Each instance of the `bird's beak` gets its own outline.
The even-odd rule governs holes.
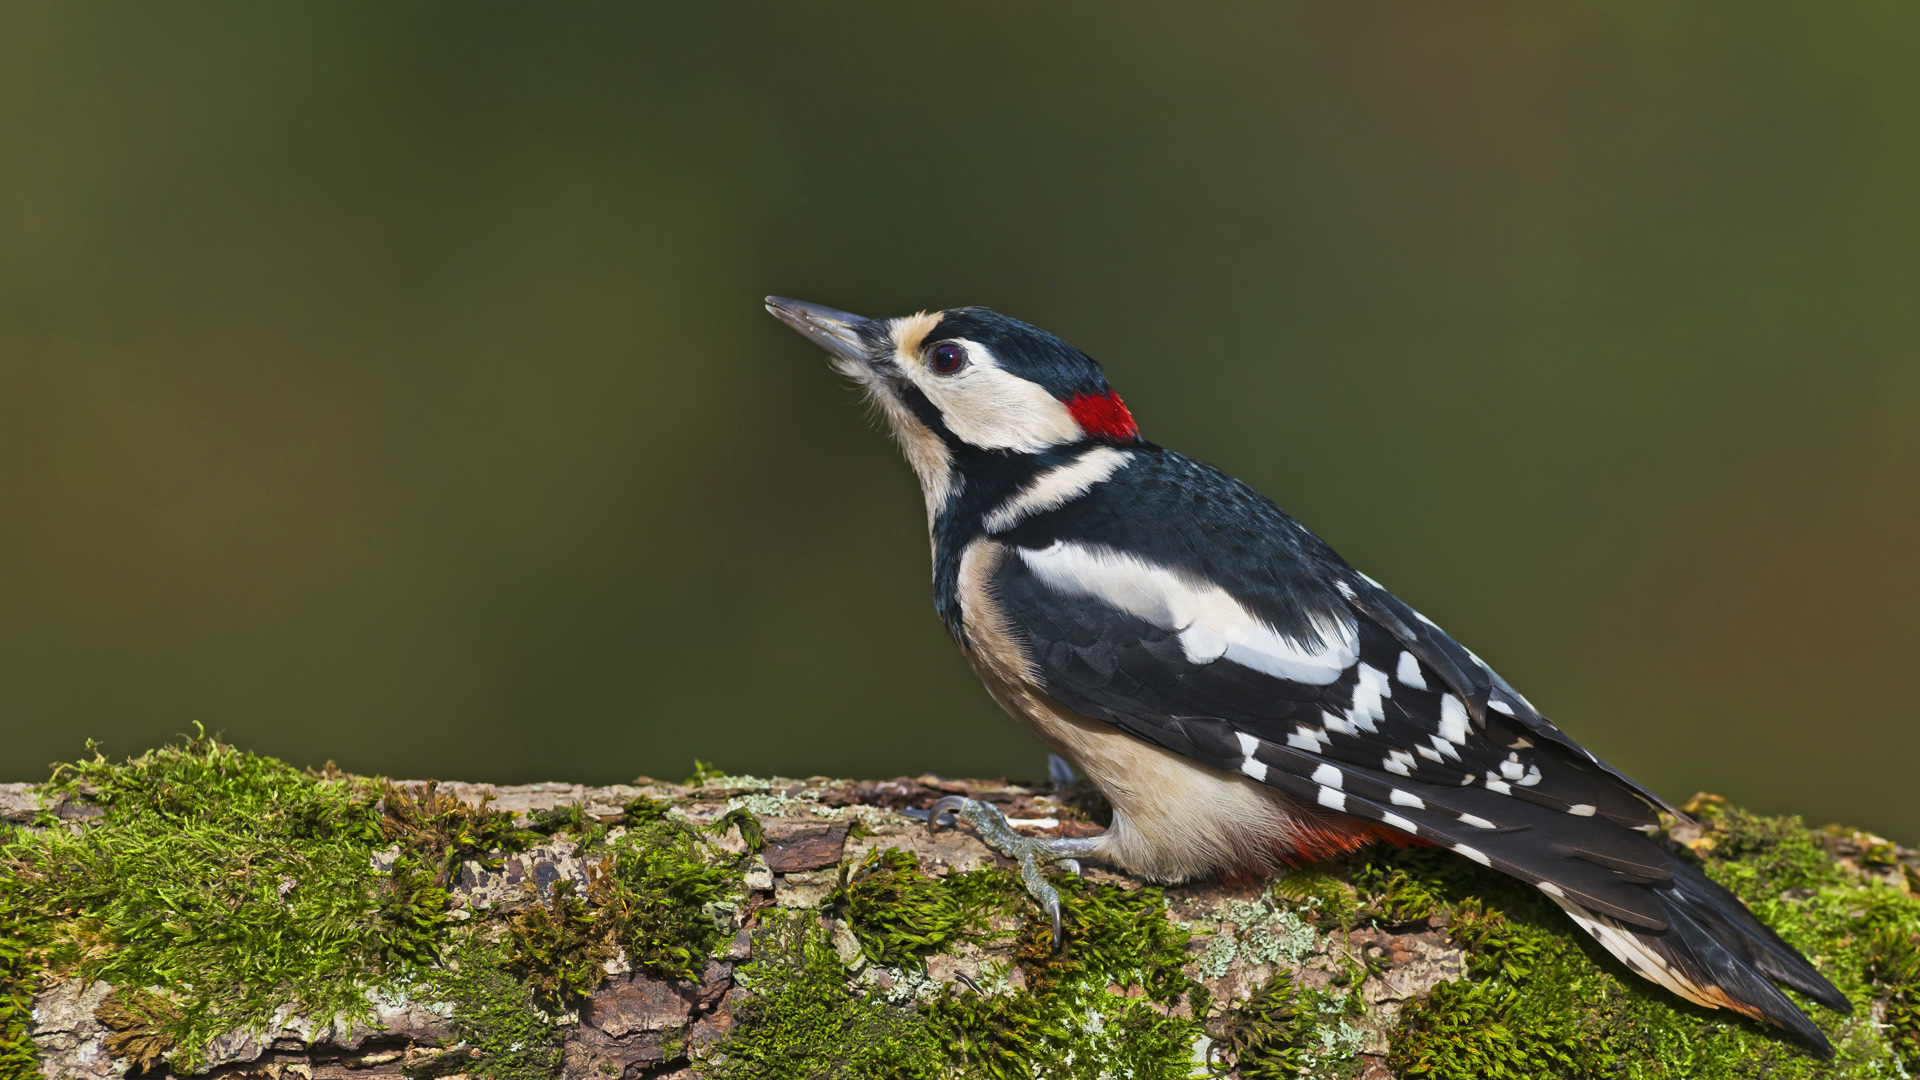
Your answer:
[[[865,341],[870,336],[877,336],[875,322],[861,316],[823,306],[770,295],[765,300],[766,311],[839,359],[862,362],[869,359],[871,352]]]

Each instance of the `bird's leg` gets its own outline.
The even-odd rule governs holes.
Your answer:
[[[1078,857],[1091,854],[1101,838],[1064,838],[1054,839],[1030,837],[1018,833],[999,810],[989,803],[960,796],[946,796],[929,807],[929,830],[936,829],[942,813],[953,811],[959,821],[973,826],[980,840],[992,850],[1016,861],[1022,882],[1029,893],[1051,917],[1054,949],[1059,949],[1062,938],[1062,918],[1058,890],[1046,879],[1043,868],[1047,864],[1059,864],[1072,873],[1080,872]]]

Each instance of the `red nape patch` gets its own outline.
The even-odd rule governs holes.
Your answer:
[[[1134,419],[1118,395],[1110,391],[1100,395],[1084,393],[1076,394],[1065,402],[1072,417],[1089,437],[1118,442],[1131,442],[1140,440],[1140,434]]]

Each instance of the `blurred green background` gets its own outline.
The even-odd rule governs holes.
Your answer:
[[[1103,361],[1151,438],[1241,475],[1488,659],[1573,734],[1671,798],[1710,788],[1752,805],[1919,838],[1920,575],[1920,7],[1755,5],[677,5],[532,9],[474,5],[8,6],[0,45],[0,779],[33,779],[95,737],[119,755],[204,723],[251,750],[366,772],[506,781],[684,776],[696,754],[738,771],[1040,775],[1045,751],[989,702],[932,615],[922,502],[903,463],[817,353],[759,308],[770,291],[874,314],[983,303],[1048,327]]]

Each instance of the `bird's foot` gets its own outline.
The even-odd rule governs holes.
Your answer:
[[[1030,895],[1051,918],[1054,948],[1058,949],[1062,940],[1062,919],[1059,892],[1044,875],[1044,866],[1057,863],[1076,875],[1080,870],[1078,857],[1091,854],[1101,838],[1046,838],[1028,837],[1017,832],[1000,811],[989,803],[959,796],[947,796],[930,806],[928,820],[930,830],[937,828],[941,815],[952,810],[958,820],[972,826],[980,839],[992,850],[1017,862],[1021,880]]]

